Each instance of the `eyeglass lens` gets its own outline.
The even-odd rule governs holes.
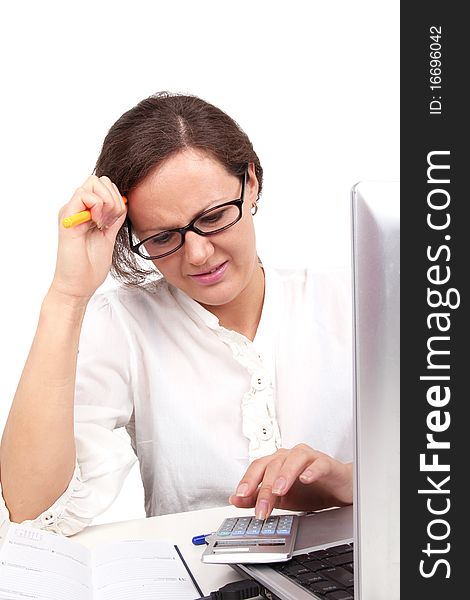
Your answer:
[[[205,234],[215,233],[232,225],[240,218],[240,208],[234,204],[222,207],[216,207],[206,212],[197,219],[194,224],[194,229],[198,232]],[[164,231],[147,240],[143,245],[139,246],[139,253],[144,256],[149,257],[155,257],[172,251],[182,245],[183,239],[182,233],[177,231]]]

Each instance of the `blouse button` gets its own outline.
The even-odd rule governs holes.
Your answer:
[[[271,439],[273,435],[273,429],[271,425],[272,424],[267,423],[263,425],[262,425],[259,430],[259,439],[263,441],[267,441]]]
[[[251,379],[251,385],[254,390],[259,391],[260,391],[266,388],[267,384],[267,379],[264,375],[259,373],[254,373]]]
[[[41,519],[43,523],[43,524],[47,525],[51,524],[55,522],[55,518],[54,514],[49,512],[44,514]]]

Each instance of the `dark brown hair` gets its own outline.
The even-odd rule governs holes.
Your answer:
[[[99,176],[106,175],[116,184],[122,194],[126,195],[156,167],[174,154],[188,148],[204,151],[216,159],[233,175],[241,176],[250,162],[254,164],[260,195],[262,189],[263,171],[258,158],[248,137],[234,120],[218,108],[195,96],[164,92],[160,92],[143,100],[120,117],[108,131],[95,166],[95,174]],[[140,284],[156,271],[152,264],[147,269],[130,249],[126,226],[124,225],[117,235],[111,270],[111,274],[122,282],[132,285]]]

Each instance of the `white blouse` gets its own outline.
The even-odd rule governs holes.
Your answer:
[[[143,288],[120,288],[96,294],[87,308],[80,340],[75,396],[75,428],[77,464],[70,486],[53,506],[28,524],[67,535],[78,532],[112,504],[134,462],[139,459],[147,516],[225,505],[252,459],[304,442],[342,461],[352,461],[351,298],[348,273],[342,271],[318,273],[307,270],[276,270],[265,267],[266,283],[265,298],[260,323],[253,342],[237,332],[220,327],[217,317],[163,279]],[[133,446],[112,430],[126,426]],[[4,504],[0,508],[0,523],[9,519]]]

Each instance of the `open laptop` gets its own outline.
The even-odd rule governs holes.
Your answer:
[[[303,515],[299,527],[293,559],[285,563],[267,564],[238,564],[233,566],[241,575],[251,577],[261,584],[264,596],[272,600],[394,600],[399,598],[399,404],[400,283],[399,182],[361,182],[353,186],[351,204],[354,363],[354,505]]]

